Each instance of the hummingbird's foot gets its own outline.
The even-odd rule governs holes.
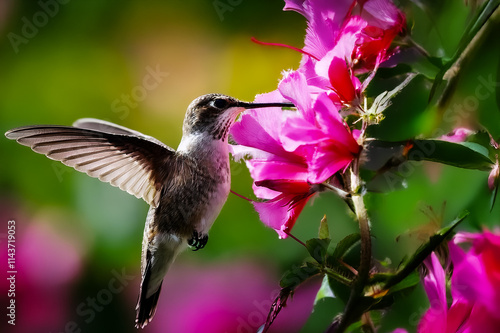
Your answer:
[[[188,244],[190,247],[194,247],[193,251],[197,251],[203,248],[204,248],[208,241],[208,234],[203,234],[199,233],[195,230],[193,233],[192,238],[188,240]]]

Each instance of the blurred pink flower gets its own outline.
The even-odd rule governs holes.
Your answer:
[[[497,324],[496,328],[500,327],[500,231],[492,232],[486,230],[482,233],[460,233],[454,238],[454,242],[450,245],[450,252],[451,258],[454,264],[454,270],[452,280],[452,289],[454,297],[460,297],[465,299],[476,307],[480,307],[487,312],[483,314],[485,318],[487,313],[491,318]],[[467,253],[455,244],[468,243],[473,245]]]
[[[65,326],[69,318],[73,315],[72,290],[78,280],[83,268],[84,245],[76,237],[68,240],[68,234],[57,227],[57,223],[40,216],[33,218],[20,213],[21,209],[17,209],[15,203],[10,202],[6,204],[0,204],[2,221],[15,221],[15,264],[13,268],[17,273],[8,275],[15,275],[15,296],[10,299],[15,299],[16,309],[16,326],[9,325],[1,332],[21,332],[58,331]],[[0,285],[5,292],[0,300],[5,304],[10,285],[4,285],[9,280],[3,279]],[[0,256],[0,260],[7,263],[7,251],[3,251]],[[54,217],[51,213],[49,217]]]
[[[481,233],[458,233],[449,244],[450,255],[453,266],[453,273],[451,277],[451,288],[452,304],[448,307],[446,292],[446,279],[445,272],[436,255],[432,253],[424,262],[429,272],[423,283],[431,305],[422,318],[418,326],[417,332],[428,333],[451,333],[455,332],[480,333],[498,332],[500,325],[500,232],[485,231]],[[472,245],[467,253],[456,244],[467,243]]]
[[[175,264],[163,286],[163,293],[169,296],[160,299],[156,319],[146,327],[151,332],[172,332],[195,333],[199,332],[210,333],[239,332],[244,333],[257,332],[259,327],[264,324],[273,301],[279,291],[279,286],[276,285],[276,274],[270,273],[273,269],[263,268],[262,264],[239,260],[223,263],[213,263],[209,265],[194,265],[190,266]],[[306,321],[312,309],[315,295],[319,287],[319,281],[313,280],[299,288],[293,298],[273,325],[272,332],[299,332],[301,327]],[[178,288],[179,284],[191,288]]]
[[[442,136],[438,139],[445,141],[451,142],[458,143],[466,141],[467,137],[475,132],[467,128],[460,127],[453,130],[452,132]]]
[[[446,294],[446,279],[445,272],[438,258],[434,252],[424,262],[424,264],[428,270],[428,274],[423,278],[423,285],[429,299],[431,307],[424,314],[418,326],[418,332],[427,332],[431,333],[436,332],[447,332],[448,308]]]

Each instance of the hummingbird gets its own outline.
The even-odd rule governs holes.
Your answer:
[[[147,202],[150,206],[146,219],[143,237],[141,260],[141,282],[136,311],[135,327],[143,328],[150,322],[155,314],[164,277],[177,255],[188,246],[196,251],[204,248],[207,243],[209,230],[226,202],[230,189],[230,175],[228,133],[237,116],[246,109],[273,107],[295,107],[290,103],[247,103],[222,94],[208,94],[196,98],[187,109],[183,124],[183,134],[177,151],[151,136],[106,121],[89,118],[79,119],[71,126],[43,125],[26,126],[9,130],[5,135],[23,145],[31,147],[34,151],[117,187]]]

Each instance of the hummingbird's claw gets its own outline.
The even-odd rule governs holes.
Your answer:
[[[208,234],[203,234],[199,233],[195,230],[193,233],[192,238],[188,240],[188,244],[190,247],[194,247],[193,251],[197,251],[203,248],[204,248],[208,241]]]

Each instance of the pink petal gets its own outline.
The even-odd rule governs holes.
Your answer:
[[[488,231],[483,232],[484,237],[484,241],[481,249],[477,249],[478,246],[474,242],[474,250],[481,253],[481,258],[485,268],[486,268],[486,276],[493,289],[490,303],[482,302],[490,312],[490,314],[500,320],[500,234],[495,234]]]
[[[288,237],[287,232],[291,231],[297,219],[308,200],[307,198],[299,202],[292,207],[289,206],[290,201],[294,198],[291,196],[281,195],[266,202],[255,202],[254,206],[262,222],[266,225],[276,230],[280,238],[284,239]]]
[[[333,89],[337,94],[340,98],[343,103],[348,103],[352,101],[356,98],[356,93],[352,79],[352,75],[347,66],[345,59],[334,57],[331,62],[328,71],[328,76]]]
[[[466,326],[473,308],[473,304],[468,302],[464,299],[458,299],[453,301],[453,303],[448,311],[447,326],[447,332],[458,332]]]
[[[291,10],[295,11],[303,15],[306,19],[310,20],[309,12],[305,10],[304,5],[305,0],[285,0],[285,6],[283,9],[284,11]]]
[[[323,94],[318,96],[313,107],[316,113],[316,119],[319,126],[324,133],[330,138],[349,148],[354,152],[358,152],[359,148],[352,135],[345,125],[342,118],[339,113],[339,109],[326,94]]]
[[[347,167],[353,159],[352,155],[347,156],[336,150],[334,145],[326,145],[323,147],[317,147],[312,159],[309,162],[309,172],[308,181],[314,184],[322,183],[337,172]]]
[[[457,128],[452,131],[452,132],[442,136],[438,139],[445,141],[454,142],[456,143],[460,142],[464,142],[467,138],[467,137],[473,133],[475,133],[471,130],[466,128]]]
[[[454,269],[452,281],[452,291],[453,299],[464,298],[470,302],[480,302],[492,308],[495,308],[494,299],[494,292],[495,288],[491,284],[486,274],[486,267],[480,257],[470,252],[466,253],[460,248],[452,242],[449,242],[449,248],[451,260],[454,264]]]
[[[306,178],[307,172],[307,167],[306,163],[302,164],[290,163],[290,161],[276,160],[266,160],[252,159],[247,162],[247,165],[250,171],[252,177],[255,181],[271,179],[279,179],[302,180]]]
[[[496,317],[483,306],[476,304],[472,309],[469,319],[465,327],[461,327],[459,332],[476,333],[496,333],[499,331],[500,323],[500,318]]]
[[[258,198],[267,200],[272,199],[281,194],[279,193],[281,192],[277,192],[270,189],[266,187],[256,186],[254,182],[252,185],[252,188],[256,197]]]
[[[319,58],[323,57],[328,51],[334,47],[335,42],[335,38],[341,26],[344,19],[348,13],[353,2],[352,0],[338,0],[334,1],[328,0],[285,0],[286,4],[284,10],[293,10],[303,15],[308,21],[307,33],[306,34],[304,51],[312,54]]]
[[[285,179],[281,179],[279,180],[266,180],[255,182],[257,186],[263,186],[271,189],[275,191],[290,194],[298,195],[310,192],[311,188],[310,184],[306,182],[302,181]]]
[[[367,22],[362,18],[358,16],[354,16],[349,18],[344,24],[339,34],[334,50],[334,55],[341,59],[345,59],[352,65],[351,59],[353,51],[361,35],[363,30],[368,26]]]
[[[230,132],[235,141],[239,144],[256,148],[273,153],[283,150],[278,138],[278,134],[275,129],[277,124],[280,124],[282,115],[280,108],[271,108],[257,113],[257,110],[250,110],[241,116],[241,120],[235,123],[232,127]]]
[[[230,145],[230,152],[232,155],[235,161],[239,161],[247,156],[251,156],[252,158],[261,159],[267,159],[272,157],[273,155],[270,153],[261,150],[256,148],[240,145]]]
[[[294,104],[297,108],[299,112],[306,120],[310,121],[314,118],[314,114],[311,108],[311,96],[309,92],[309,89],[306,78],[304,74],[298,71],[292,72],[286,72],[283,78],[279,84],[278,89],[282,95]]]
[[[300,65],[300,71],[302,71],[307,79],[307,83],[309,86],[309,90],[312,95],[316,95],[322,92],[330,90],[330,82],[327,74],[328,72],[328,63],[326,59],[323,63],[324,64],[324,74],[318,74],[316,66],[317,66],[318,62],[313,60],[309,57],[302,57],[303,60]],[[321,61],[325,58],[323,58],[319,61]]]
[[[387,0],[369,0],[363,5],[363,9],[364,13],[362,14],[365,19],[367,19],[370,25],[377,26],[385,30],[401,26],[404,21],[404,16],[399,10],[391,1]]]
[[[446,284],[445,277],[445,273],[435,253],[432,253],[424,262],[429,272],[424,279],[424,288],[428,296],[431,307],[426,312],[422,318],[418,326],[417,332],[428,333],[437,333],[446,332],[447,318]]]
[[[295,151],[299,146],[306,145],[316,144],[326,138],[325,134],[320,129],[316,127],[310,122],[306,120],[299,115],[288,118],[285,122],[282,131],[282,137],[283,147],[288,151]]]

